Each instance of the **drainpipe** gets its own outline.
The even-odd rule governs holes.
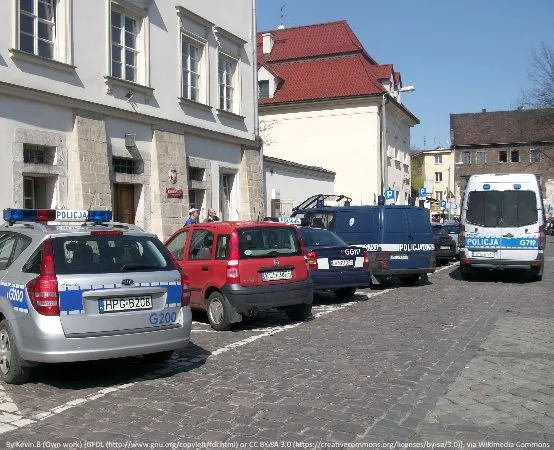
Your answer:
[[[263,151],[263,144],[260,138],[259,131],[259,99],[257,73],[258,72],[257,61],[257,32],[256,9],[256,0],[252,0],[252,61],[254,92],[254,141],[259,147],[260,169],[260,177],[262,181],[261,192],[262,197],[261,202],[262,214],[265,215],[266,206],[265,203],[266,196],[264,178]],[[261,217],[253,218],[261,220]]]

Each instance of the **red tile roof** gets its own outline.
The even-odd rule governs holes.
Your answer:
[[[266,98],[260,99],[260,104],[270,104],[323,99],[348,97],[366,95],[377,95],[385,92],[382,86],[371,72],[372,67],[361,54],[338,57],[324,58],[297,61],[284,64],[276,64],[271,66],[276,75],[283,80],[273,98]]]
[[[390,80],[391,76],[393,73],[393,68],[392,64],[387,64],[385,65],[379,65],[371,66],[371,69],[373,74],[377,80],[386,79],[386,80]]]
[[[366,53],[362,45],[345,20],[341,21],[290,28],[271,30],[274,40],[273,49],[269,55],[264,55],[262,45],[262,32],[258,33],[257,40],[258,62],[261,64],[265,62],[273,62],[330,55],[335,54],[358,52],[364,52],[371,63],[375,64],[374,60]]]

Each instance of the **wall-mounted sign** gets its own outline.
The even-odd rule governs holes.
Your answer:
[[[177,181],[177,170],[173,167],[172,167],[169,169],[168,176],[170,183],[175,184]]]
[[[168,198],[182,198],[183,196],[183,191],[182,189],[166,188],[166,194]]]

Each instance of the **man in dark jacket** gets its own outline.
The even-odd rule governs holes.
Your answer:
[[[216,211],[212,208],[211,208],[209,209],[208,210],[208,215],[204,221],[205,222],[209,222],[220,221],[220,218],[216,215]]]

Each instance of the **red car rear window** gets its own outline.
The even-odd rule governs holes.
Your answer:
[[[262,227],[260,228],[247,228],[238,230],[238,235],[240,259],[261,258],[280,256],[289,256],[300,255],[301,251],[296,231],[293,227]]]

